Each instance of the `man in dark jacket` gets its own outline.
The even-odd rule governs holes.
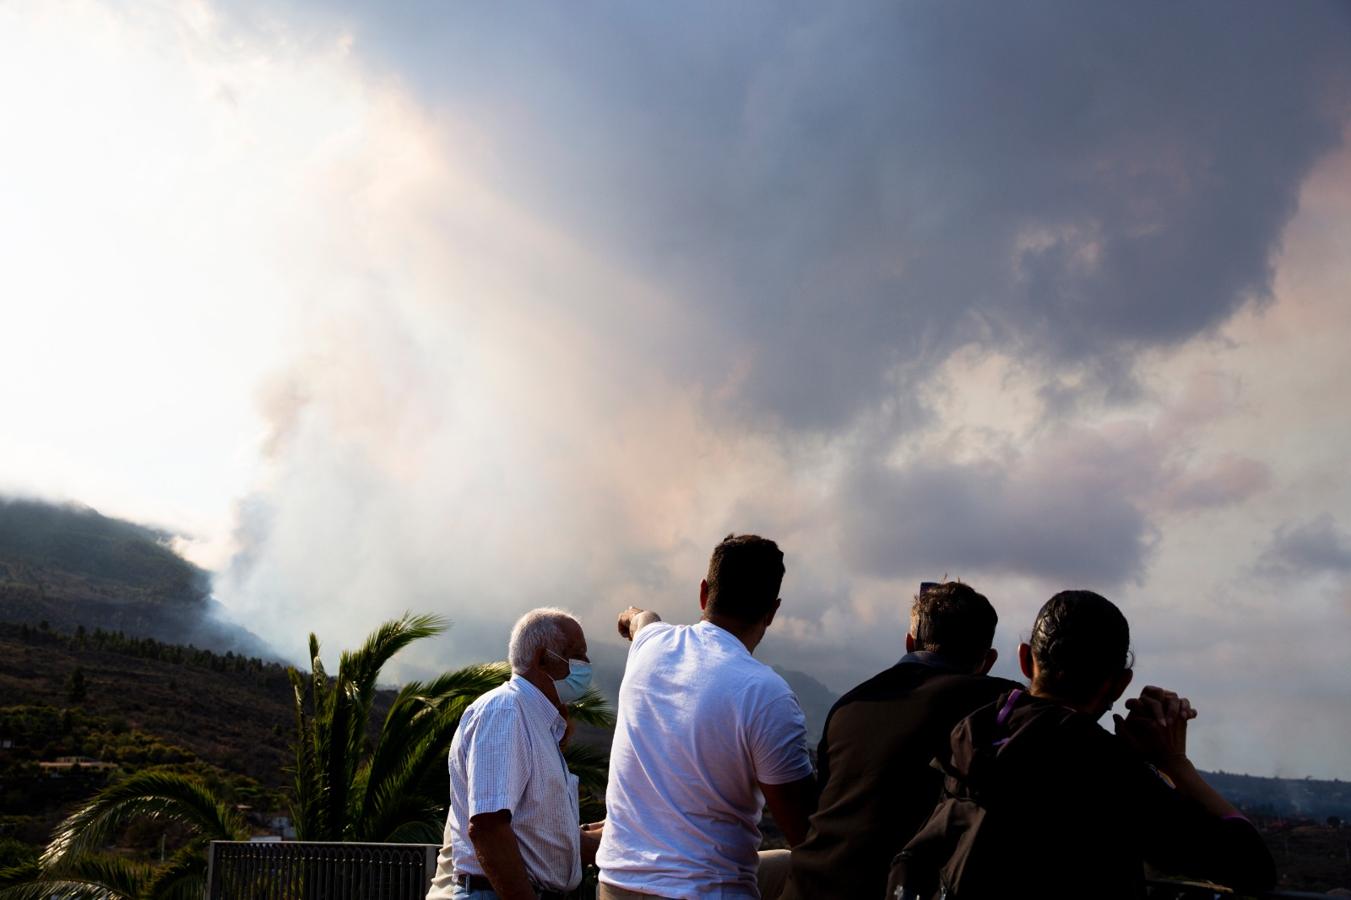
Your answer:
[[[1015,690],[968,716],[951,732],[950,752],[939,759],[946,772],[944,797],[922,829],[896,859],[887,898],[947,897],[956,900],[1033,896],[1050,900],[1090,897],[1114,900],[1144,898],[1144,862],[1171,874],[1185,874],[1252,891],[1268,889],[1276,880],[1272,858],[1255,828],[1201,778],[1186,756],[1186,724],[1196,715],[1187,699],[1151,686],[1127,703],[1128,717],[1115,716],[1115,736],[1096,723],[1125,690],[1131,679],[1128,623],[1117,608],[1103,597],[1087,591],[1066,591],[1050,599],[1038,614],[1030,642],[1019,647],[1021,669],[1030,679],[1029,691]]]
[[[942,775],[928,764],[946,744],[952,727],[965,715],[1018,685],[985,676],[998,655],[991,645],[998,617],[987,599],[965,584],[950,581],[924,590],[915,598],[905,643],[907,654],[899,663],[846,693],[829,713],[818,753],[820,800],[806,840],[792,851],[790,876],[782,900],[852,900],[882,897],[892,859],[924,821],[939,797]]]

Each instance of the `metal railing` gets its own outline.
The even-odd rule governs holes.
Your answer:
[[[285,842],[215,842],[211,844],[208,860],[207,900],[424,900],[436,868],[439,846],[427,844],[380,844]]]
[[[207,900],[423,900],[436,870],[439,845],[287,842],[216,842],[212,842],[209,853]],[[1234,900],[1234,893],[1196,882],[1150,880],[1146,891],[1150,900]],[[1294,900],[1327,896],[1322,894],[1278,891],[1262,895],[1265,900]],[[593,896],[594,888],[581,888],[577,896]]]
[[[1158,879],[1147,881],[1146,895],[1149,900],[1243,900],[1252,895],[1238,894],[1228,889],[1200,882]],[[1327,894],[1290,891],[1273,891],[1258,895],[1258,900],[1307,900],[1307,898],[1326,898]]]

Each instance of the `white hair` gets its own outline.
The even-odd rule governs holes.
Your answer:
[[[523,674],[532,666],[539,649],[548,649],[561,654],[567,641],[566,635],[561,624],[565,619],[581,626],[576,617],[569,612],[558,608],[546,607],[532,610],[524,614],[513,626],[509,640],[508,659],[514,673]]]

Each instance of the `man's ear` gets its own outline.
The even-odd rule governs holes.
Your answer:
[[[1114,680],[1109,690],[1109,696],[1108,709],[1122,696],[1131,682],[1133,677],[1133,670],[1128,668],[1123,670]]]
[[[908,632],[905,637],[905,642],[904,642],[906,654],[915,652],[916,646],[916,642],[915,637]]]
[[[976,672],[979,675],[987,675],[995,663],[998,657],[998,651],[994,648],[990,648],[986,653]]]
[[[781,604],[781,598],[776,598],[772,607],[765,619],[765,627],[768,628],[772,623]]]
[[[700,611],[706,611],[707,609],[709,585],[706,579],[701,579],[699,594]]]
[[[1020,643],[1018,650],[1019,666],[1024,676],[1031,682],[1034,677],[1034,666],[1032,649],[1029,643]]]

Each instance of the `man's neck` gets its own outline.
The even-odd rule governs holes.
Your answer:
[[[736,619],[714,613],[705,612],[702,619],[730,633],[743,643],[749,652],[753,654],[756,647],[763,636],[763,631],[758,624],[747,624]]]
[[[1088,715],[1099,720],[1105,711],[1098,700],[1086,701],[1077,701],[1040,689],[1034,685],[1029,688],[1029,693],[1034,697],[1061,705],[1081,714]]]
[[[524,673],[518,673],[523,678],[539,690],[558,711],[562,715],[566,716],[563,708],[559,701],[557,690],[552,679],[545,673],[537,669],[532,669]]]

